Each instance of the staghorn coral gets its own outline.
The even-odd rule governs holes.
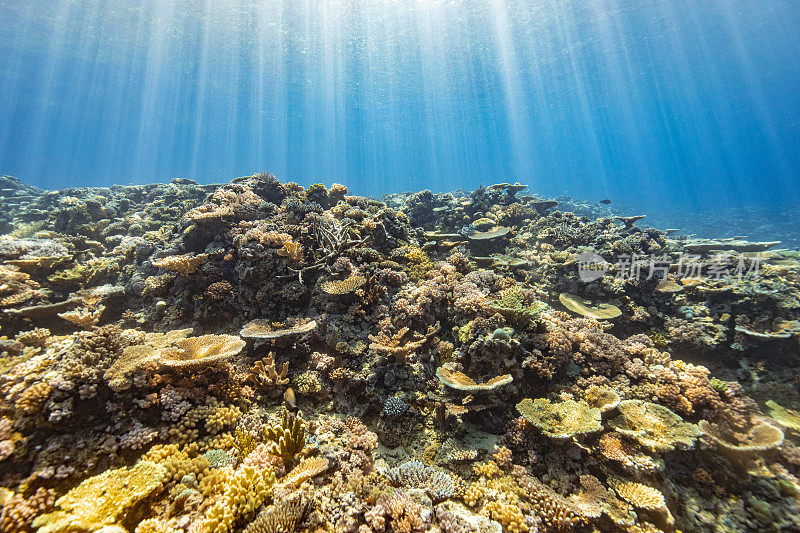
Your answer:
[[[369,348],[380,354],[392,356],[401,361],[410,357],[413,352],[421,347],[439,330],[438,324],[435,326],[429,326],[425,334],[421,334],[415,331],[411,333],[412,340],[404,341],[409,332],[409,328],[404,327],[399,330],[395,334],[390,336],[383,331],[377,336],[369,335],[371,342]]]

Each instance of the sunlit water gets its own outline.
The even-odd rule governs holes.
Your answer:
[[[0,0],[0,171],[48,188],[149,182],[178,176],[211,182],[264,170],[301,183],[342,182],[361,195],[407,190],[469,188],[500,181],[521,181],[544,195],[568,194],[594,201],[609,197],[615,204],[678,220],[685,211],[713,214],[719,208],[797,206],[800,189],[800,1],[686,1],[316,0],[307,2],[262,0]]]

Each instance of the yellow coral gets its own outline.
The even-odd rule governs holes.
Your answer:
[[[175,349],[163,350],[160,361],[164,366],[175,367],[196,367],[232,357],[240,353],[245,344],[243,340],[237,336],[227,335],[205,335],[197,337],[191,337],[179,340],[174,343]]]
[[[467,505],[474,508],[483,496],[483,488],[481,484],[477,482],[473,482],[468,486],[464,492],[463,497],[464,501]]]
[[[596,432],[602,429],[600,410],[582,401],[567,400],[559,403],[552,403],[546,399],[525,399],[516,406],[521,415],[550,438],[559,439],[567,438],[577,435]]]
[[[327,458],[320,457],[309,458],[304,460],[297,466],[286,476],[281,480],[283,485],[293,487],[297,487],[307,480],[312,478],[326,470],[330,464]]]
[[[499,475],[501,472],[499,467],[495,462],[490,460],[484,463],[477,464],[473,467],[476,475],[482,475],[488,478],[492,478]]]
[[[153,265],[157,267],[176,272],[183,276],[188,276],[197,271],[198,268],[207,262],[209,258],[207,254],[191,255],[193,254],[187,254],[183,255],[169,256],[153,261]]]
[[[491,501],[486,504],[484,511],[488,513],[489,517],[499,522],[509,531],[513,533],[520,533],[527,532],[529,528],[521,511],[518,505],[511,503],[499,501]]]
[[[105,526],[115,524],[135,504],[161,488],[167,473],[164,467],[149,461],[139,461],[133,467],[108,470],[83,482],[56,501],[57,511],[36,518],[33,524],[40,533],[56,533],[78,531],[95,531]]]
[[[272,468],[259,469],[251,466],[241,466],[229,480],[219,501],[208,510],[202,529],[206,533],[226,533],[231,532],[236,521],[240,518],[252,515],[254,511],[272,496],[276,479]]]
[[[617,494],[624,500],[632,504],[637,508],[647,510],[656,510],[663,509],[666,505],[664,496],[659,490],[636,482],[631,482],[611,477],[609,483]]]

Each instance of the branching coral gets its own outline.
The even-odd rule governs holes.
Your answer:
[[[275,453],[281,457],[285,465],[290,465],[296,456],[305,446],[305,424],[301,417],[284,410],[281,419],[280,425],[270,426],[266,427],[263,435],[275,445]]]
[[[209,508],[202,526],[202,531],[208,533],[227,533],[233,530],[234,525],[243,517],[250,517],[260,505],[272,497],[276,479],[272,468],[259,469],[243,465],[233,473],[228,481],[224,483],[222,493],[215,504]]]

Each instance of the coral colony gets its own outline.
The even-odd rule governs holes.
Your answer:
[[[777,242],[691,238],[645,226],[643,217],[576,216],[588,206],[521,194],[524,185],[497,184],[467,193],[407,193],[372,199],[353,195],[342,185],[304,187],[260,173],[217,186],[176,179],[167,184],[43,191],[3,176],[0,249],[0,531],[52,533],[293,533],[480,533],[800,530],[799,366],[800,254],[779,248]]]

